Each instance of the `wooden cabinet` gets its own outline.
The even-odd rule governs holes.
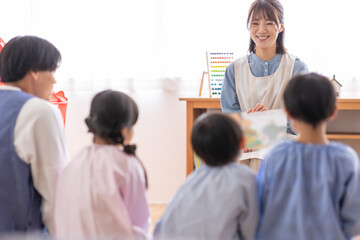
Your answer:
[[[198,117],[209,109],[221,109],[220,100],[219,98],[194,97],[192,98],[180,98],[179,101],[186,101],[186,157],[186,174],[189,175],[193,171],[194,167],[194,154],[192,149],[190,140],[192,127],[195,120]],[[343,132],[339,131],[333,132],[328,132],[327,137],[332,140],[342,140],[346,139],[355,140],[360,140],[360,128],[359,131],[349,132],[350,131]],[[355,111],[359,110],[360,114],[360,99],[337,99],[338,109],[342,111],[343,110],[348,110]]]

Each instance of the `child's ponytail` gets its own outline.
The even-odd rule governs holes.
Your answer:
[[[124,150],[124,152],[130,155],[132,155],[136,156],[135,150],[136,152],[136,147],[135,143],[134,145],[127,145],[122,142],[120,144],[123,146]],[[147,173],[143,163],[142,162],[137,156],[136,158],[139,162],[142,167],[144,172],[145,184],[146,189],[148,189],[148,182]]]
[[[97,94],[92,100],[90,114],[85,120],[87,126],[90,132],[112,144],[119,144],[123,146],[123,151],[127,154],[136,156],[136,149],[136,145],[132,145],[124,144],[125,139],[121,131],[125,128],[131,129],[137,121],[138,117],[138,108],[136,103],[127,95],[117,91],[107,90]],[[136,157],[144,171],[146,190],[148,187],[147,174],[143,163]]]
[[[115,144],[120,144],[123,146],[124,150],[124,152],[130,155],[136,155],[136,145],[128,145],[124,144],[124,139],[125,141],[123,134],[117,130],[115,131],[111,131],[113,132],[109,133],[107,139],[111,142]]]
[[[128,145],[122,144],[124,148],[124,152],[130,155],[134,155],[136,156],[135,152],[136,150],[136,145]],[[141,160],[137,157],[136,158],[142,167],[144,172],[145,184],[146,189],[148,189],[148,179],[146,170],[144,165]]]
[[[124,147],[124,152],[131,155],[136,155],[135,150],[136,152],[136,145],[123,145]]]

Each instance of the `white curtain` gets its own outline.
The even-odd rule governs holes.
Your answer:
[[[58,47],[63,57],[62,65],[57,72],[58,87],[63,89],[98,90],[109,87],[121,88],[150,89],[163,87],[163,80],[167,79],[179,85],[180,89],[198,90],[201,75],[206,66],[205,57],[205,50],[231,50],[243,55],[247,53],[249,35],[246,25],[247,12],[252,0],[134,0],[130,1],[118,0],[0,0],[1,12],[0,16],[1,26],[0,37],[7,41],[17,35],[31,34],[46,38]],[[356,1],[348,0],[337,1],[325,0],[305,0],[301,1],[283,0],[285,12],[285,27],[286,31],[285,44],[289,52],[301,58],[311,70],[331,77],[334,73],[345,89],[354,89],[360,77],[357,57],[360,51]]]

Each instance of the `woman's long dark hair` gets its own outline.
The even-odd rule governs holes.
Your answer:
[[[124,152],[130,155],[136,155],[136,145],[128,145],[124,143],[124,137],[121,131],[122,129],[126,128],[130,129],[137,122],[138,116],[138,108],[136,103],[127,95],[118,91],[106,90],[95,95],[91,104],[90,114],[85,120],[85,122],[88,127],[88,131],[105,140],[110,144],[121,144],[124,148]],[[143,164],[137,157],[144,170],[146,184],[146,188],[148,188],[147,174]]]

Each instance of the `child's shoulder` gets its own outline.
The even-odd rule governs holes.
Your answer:
[[[295,148],[322,148],[327,151],[333,151],[334,153],[339,152],[347,152],[351,154],[355,153],[355,151],[349,146],[343,143],[337,142],[331,142],[327,144],[320,145],[312,144],[306,144],[302,143],[292,140],[286,140],[282,142],[275,145],[271,148],[270,148],[269,152],[282,152],[285,150],[287,150]]]
[[[77,156],[81,157],[83,155],[88,155],[88,154],[104,156],[116,156],[114,157],[124,156],[126,155],[118,146],[114,145],[107,145],[97,144],[93,144],[83,148],[78,154]]]
[[[286,157],[288,155],[294,155],[300,152],[309,151],[318,152],[320,151],[334,159],[344,161],[348,161],[353,162],[358,160],[358,157],[355,151],[349,146],[343,143],[337,142],[331,142],[327,144],[322,145],[310,144],[306,144],[302,143],[292,140],[287,140],[274,146],[270,149],[266,155],[266,159],[278,159],[282,157]]]
[[[122,167],[126,167],[127,163],[130,158],[136,158],[127,154],[123,150],[118,147],[114,145],[105,145],[93,144],[85,147],[76,154],[71,161],[70,164],[75,165],[91,164],[93,162],[97,164],[97,165],[101,165],[106,166],[114,164],[121,165]]]
[[[266,155],[267,156],[275,155],[280,154],[284,154],[284,152],[285,152],[294,147],[295,147],[296,143],[295,141],[291,140],[286,140],[284,141],[279,143],[271,147],[268,151]]]
[[[200,168],[196,170],[187,178],[185,182],[179,190],[183,194],[188,193],[192,193],[196,187],[199,191],[208,192],[225,195],[228,194],[237,194],[241,195],[241,193],[251,191],[257,187],[256,175],[250,168],[246,166],[236,162],[220,166],[214,167],[205,165]]]
[[[347,145],[343,143],[337,142],[332,142],[328,144],[329,149],[329,153],[335,158],[339,159],[342,161],[348,161],[358,163],[358,156],[354,149]]]
[[[351,153],[349,152],[354,152],[354,150],[348,145],[344,143],[338,142],[331,142],[327,145],[329,146],[331,150],[336,151],[345,151]]]
[[[254,172],[248,167],[245,165],[241,164],[237,162],[230,162],[232,163],[228,163],[222,166],[209,166],[205,165],[204,167],[199,169],[199,174],[201,171],[206,172],[214,172],[214,174],[220,175],[222,174],[227,175],[231,175],[235,174],[238,175],[255,176]]]
[[[296,141],[292,140],[285,140],[277,144],[272,147],[272,150],[279,149],[288,148],[288,147],[296,145]]]
[[[250,178],[256,178],[256,175],[252,169],[246,165],[235,162],[233,166],[228,166],[234,169],[237,173],[238,175]]]
[[[256,181],[256,175],[249,167],[236,162],[233,162],[220,167],[206,166],[206,165],[200,168],[195,171],[188,177],[187,181],[192,182],[202,181],[207,178],[209,182],[216,182],[214,181],[224,182],[228,181],[234,184],[238,178],[240,184],[241,183],[253,180]]]

